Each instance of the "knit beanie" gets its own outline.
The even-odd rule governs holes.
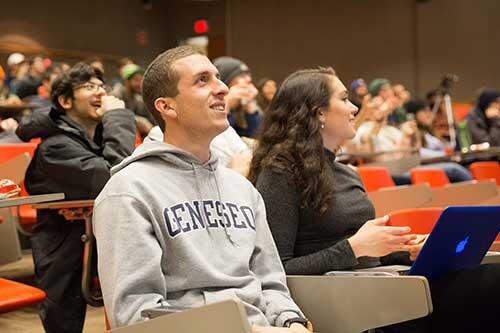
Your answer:
[[[227,85],[229,85],[230,81],[239,75],[244,73],[248,73],[251,71],[246,64],[239,60],[235,58],[225,56],[214,59],[213,63],[218,70],[220,75],[221,80]]]
[[[123,67],[121,73],[123,79],[126,80],[130,79],[134,74],[141,73],[142,75],[143,71],[142,68],[139,66],[135,64],[128,64]]]
[[[366,85],[365,81],[361,78],[359,78],[357,79],[352,81],[351,84],[351,90],[354,91],[359,87],[363,85]]]
[[[480,95],[478,100],[477,107],[483,112],[485,112],[489,105],[498,98],[500,97],[500,91],[492,89],[487,88],[482,91]]]
[[[411,113],[416,114],[417,112],[426,108],[429,107],[429,103],[425,101],[421,100],[413,99],[404,104],[403,108],[405,109],[407,113]]]
[[[370,82],[368,89],[369,93],[374,97],[378,95],[380,90],[383,85],[387,84],[391,84],[392,83],[388,80],[384,78],[377,78]]]

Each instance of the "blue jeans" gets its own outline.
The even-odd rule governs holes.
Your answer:
[[[457,163],[451,162],[442,162],[444,163],[439,163],[417,166],[416,168],[420,169],[431,168],[443,168],[451,183],[455,182],[468,181],[473,179],[468,169],[461,165]],[[410,173],[407,172],[401,175],[393,175],[392,177],[397,185],[406,185],[411,183]]]

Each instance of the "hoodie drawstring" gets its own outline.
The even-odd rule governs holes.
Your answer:
[[[200,187],[198,174],[196,170],[196,167],[194,163],[191,163],[192,169],[194,174],[196,190],[197,190],[197,197],[201,199],[202,199],[202,197]],[[201,217],[203,222],[206,227],[207,232],[210,234],[209,225],[208,227],[208,222],[205,217],[204,214],[201,214]]]
[[[195,164],[191,162],[192,169],[194,174],[197,193],[197,197],[201,199],[202,199],[202,197],[199,179]],[[218,200],[222,203],[221,195],[218,183],[217,178],[213,169],[211,165],[210,166],[210,171],[213,176],[215,180],[216,188],[217,190]],[[233,245],[237,245],[236,244],[231,237],[231,234],[224,223],[222,223],[222,227],[224,228],[225,233],[229,240]],[[204,214],[201,214],[203,222],[205,225],[208,233],[210,234],[210,229],[208,223],[205,218]]]
[[[218,199],[221,203],[221,205],[223,201],[222,201],[220,189],[218,181],[217,176],[212,166],[213,165],[208,166],[210,167],[211,174],[213,175],[217,191],[218,197]],[[228,230],[225,224],[226,223],[222,223],[225,233],[228,238],[233,245],[237,245],[236,241],[235,243],[231,236],[230,230]]]

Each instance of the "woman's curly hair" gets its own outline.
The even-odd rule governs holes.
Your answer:
[[[328,108],[330,99],[333,93],[332,86],[332,78],[336,75],[333,68],[321,68],[301,70],[292,74],[282,83],[272,101],[261,125],[259,133],[259,143],[251,163],[249,177],[250,181],[255,185],[261,171],[267,168],[277,172],[286,172],[291,174],[296,185],[301,191],[301,198],[302,206],[318,211],[322,216],[327,209],[333,197],[333,176],[331,168],[327,167],[327,158],[324,152],[322,136],[320,132],[321,126],[318,114]]]

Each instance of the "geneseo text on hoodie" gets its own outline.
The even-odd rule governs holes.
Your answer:
[[[281,326],[287,319],[303,315],[290,297],[285,281],[285,274],[266,221],[265,208],[261,196],[245,178],[233,171],[218,165],[216,157],[202,164],[191,154],[165,143],[151,141],[139,146],[133,155],[111,170],[113,175],[97,199],[94,210],[94,228],[99,256],[98,268],[105,303],[112,327],[122,326],[141,320],[141,310],[165,305],[177,309],[201,306],[230,298],[239,298],[245,305],[251,324]]]

